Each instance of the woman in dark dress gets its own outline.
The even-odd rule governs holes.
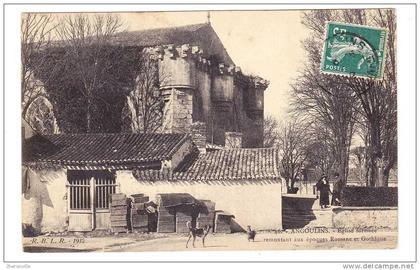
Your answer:
[[[321,208],[327,208],[327,207],[329,204],[329,195],[331,192],[329,183],[325,175],[323,175],[316,185],[317,187],[317,189],[320,193],[320,204]]]

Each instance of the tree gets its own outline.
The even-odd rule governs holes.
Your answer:
[[[313,123],[307,127],[308,140],[306,148],[306,164],[308,167],[312,167],[322,174],[329,176],[336,172],[337,168],[339,164],[339,161],[336,157],[336,152],[335,148],[334,137],[328,127],[321,126]]]
[[[42,82],[36,77],[43,69],[47,60],[42,51],[51,47],[51,35],[56,26],[52,16],[47,14],[26,13],[22,15],[21,26],[21,113],[21,117],[27,121],[32,128],[42,134],[57,133],[58,130],[52,104]],[[48,71],[49,76],[44,77],[46,81],[50,80],[55,71],[54,67]]]
[[[50,46],[51,34],[54,28],[51,15],[36,14],[30,13],[22,14],[21,27],[21,86],[22,94],[21,98],[22,104],[22,117],[25,117],[27,110],[30,105],[36,98],[45,94],[42,88],[42,84],[35,79],[35,73],[43,66],[44,58],[38,56],[42,48]]]
[[[362,146],[359,146],[354,148],[350,150],[350,155],[352,162],[354,165],[357,172],[356,176],[359,183],[362,183],[367,185],[369,184],[365,181],[362,180],[365,179],[366,173],[365,171],[366,167],[366,148]]]
[[[380,80],[347,79],[346,83],[353,88],[360,101],[362,108],[362,113],[366,121],[367,131],[367,145],[369,173],[368,179],[369,186],[388,186],[388,182],[390,170],[395,166],[397,159],[397,95],[395,45],[396,23],[395,15],[393,10],[382,10],[378,9],[369,14],[363,13],[359,11],[354,11],[356,18],[352,17],[353,21],[367,23],[388,29],[388,37],[386,45],[386,49],[387,53],[385,61],[384,78]]]
[[[158,86],[165,80],[165,76],[162,71],[159,71],[158,59],[155,58],[154,55],[144,50],[142,55],[139,60],[141,60],[136,71],[137,75],[134,88],[127,97],[127,100],[122,112],[123,124],[123,130],[135,133],[154,133],[160,131],[162,124],[163,111],[164,101]]]
[[[297,180],[300,174],[307,156],[306,155],[307,153],[306,148],[307,138],[304,125],[295,121],[285,123],[280,127],[279,136],[279,152],[281,163],[281,175],[285,178],[288,190],[288,194],[294,191],[294,184]]]
[[[308,60],[305,66],[293,85],[291,94],[292,98],[293,110],[297,116],[303,119],[312,126],[313,133],[322,132],[326,141],[328,151],[333,154],[336,161],[335,168],[340,173],[340,180],[344,186],[346,182],[348,173],[349,154],[352,136],[354,132],[355,112],[357,104],[357,100],[353,92],[347,85],[340,83],[338,78],[328,75],[320,73],[319,68],[321,57],[322,39],[316,39],[312,37],[304,41],[304,47],[308,55]],[[315,145],[319,145],[318,141]]]
[[[393,10],[362,10],[353,9],[349,10],[323,10],[306,12],[302,19],[303,24],[312,31],[314,42],[323,40],[325,21],[341,21],[351,23],[366,25],[373,25],[388,28],[388,37],[386,47],[387,52],[384,76],[382,80],[365,79],[352,77],[329,76],[329,78],[335,81],[334,89],[349,89],[360,107],[356,107],[358,111],[359,115],[363,116],[365,121],[367,134],[366,148],[368,153],[367,158],[369,166],[369,186],[376,186],[387,185],[390,169],[395,165],[397,156],[397,142],[396,138],[397,130],[396,117],[397,113],[396,106],[396,81],[395,58],[395,15]],[[319,65],[319,60],[313,59]]]
[[[110,14],[89,16],[85,14],[79,14],[75,15],[67,15],[60,21],[60,25],[57,29],[57,35],[61,40],[60,42],[65,51],[67,64],[72,66],[72,70],[77,77],[76,79],[82,83],[76,88],[81,94],[86,104],[85,110],[86,132],[89,133],[95,131],[92,121],[94,112],[98,110],[96,103],[97,99],[109,104],[107,106],[113,106],[100,97],[102,96],[97,93],[106,86],[104,84],[109,83],[108,72],[114,67],[115,61],[109,61],[109,55],[113,53],[112,50],[111,42],[115,34],[123,30],[124,23],[119,16]]]
[[[274,117],[270,115],[264,118],[264,131],[263,135],[264,137],[263,141],[263,145],[265,148],[274,147],[278,145],[279,141],[279,130],[280,126],[278,120]]]

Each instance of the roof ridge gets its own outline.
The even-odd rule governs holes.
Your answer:
[[[196,26],[200,26],[190,32],[194,32],[200,29],[205,26],[211,26],[210,24],[206,23],[198,23],[194,24],[191,24],[175,26],[159,27],[155,28],[139,29],[141,30],[125,31],[118,34],[125,33],[137,33],[151,31],[165,30],[172,29],[185,29],[189,27]]]
[[[165,133],[161,132],[151,133],[136,133],[124,132],[106,133],[108,132],[102,133],[98,132],[96,133],[67,133],[47,134],[40,134],[43,136],[50,136],[69,135],[75,135],[79,136],[92,135],[104,135],[108,136],[123,135],[144,135],[149,136],[156,135],[181,136],[185,134],[183,133]]]
[[[275,150],[279,148],[276,147],[259,147],[255,148],[230,148],[218,149],[214,151],[227,151],[234,150],[232,151],[247,150],[255,151],[260,150]]]

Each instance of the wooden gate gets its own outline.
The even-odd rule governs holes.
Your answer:
[[[69,222],[68,231],[91,231],[95,229],[108,229],[110,226],[110,215],[109,211],[110,195],[116,192],[116,188],[115,173],[108,171],[91,171],[69,170],[68,169],[67,174],[68,185],[67,183],[68,195],[68,210]]]

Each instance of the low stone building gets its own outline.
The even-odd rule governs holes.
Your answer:
[[[260,148],[248,149],[241,148],[206,151],[206,147],[199,149],[188,134],[56,134],[47,136],[36,135],[24,140],[22,200],[23,210],[23,223],[30,224],[39,231],[88,231],[98,229],[110,229],[110,215],[109,210],[110,194],[121,192],[128,195],[142,193],[153,199],[160,193],[188,193],[195,197],[216,202],[216,209],[227,211],[234,215],[238,224],[245,229],[248,224],[257,229],[282,229],[281,210],[281,180],[279,175],[277,150]]]

